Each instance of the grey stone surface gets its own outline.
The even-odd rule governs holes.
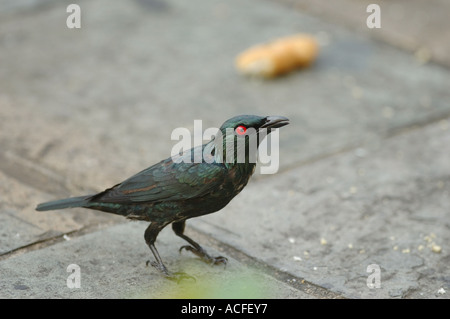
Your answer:
[[[140,222],[131,222],[114,226],[105,230],[74,238],[68,237],[63,241],[51,246],[10,258],[0,263],[0,298],[170,298],[311,298],[309,295],[276,280],[257,269],[253,269],[242,265],[230,257],[228,267],[206,265],[193,255],[188,253],[178,254],[178,247],[184,244],[182,240],[173,235],[169,229],[163,230],[158,239],[157,245],[161,255],[173,271],[183,271],[196,278],[196,280],[187,279],[177,283],[164,278],[154,269],[145,265],[151,253],[144,243],[143,235],[146,225]],[[70,265],[78,265],[80,277],[79,288],[72,286],[74,273]],[[210,254],[221,254],[209,247]]]
[[[445,146],[450,142],[450,132],[446,121],[394,137],[379,145],[371,145],[279,174],[262,182],[249,185],[223,212],[204,217],[190,223],[220,240],[270,264],[319,285],[353,298],[425,297],[430,299],[442,287],[447,288],[450,277],[448,244],[449,238],[450,205],[449,152]],[[371,289],[367,288],[367,265],[376,264],[381,267],[381,289]],[[442,248],[440,252],[432,251],[438,247]]]
[[[166,296],[170,288],[155,274],[137,264],[149,254],[142,237],[143,229],[116,216],[79,209],[40,213],[33,211],[37,202],[99,191],[170,155],[172,130],[177,127],[193,128],[194,119],[203,119],[203,128],[220,126],[226,118],[244,113],[285,115],[292,123],[280,131],[280,174],[255,176],[245,190],[222,212],[189,222],[197,236],[202,233],[207,247],[226,247],[234,260],[223,274],[207,267],[198,272],[206,272],[232,284],[237,271],[266,278],[276,298],[332,297],[369,298],[448,298],[449,283],[448,262],[449,125],[450,71],[395,47],[395,42],[381,36],[389,45],[369,37],[365,24],[352,24],[342,17],[329,19],[323,13],[313,17],[274,1],[198,1],[194,4],[182,0],[158,1],[78,1],[82,10],[82,29],[76,30],[66,28],[68,1],[10,1],[0,4],[0,118],[0,220],[5,227],[0,228],[0,284],[3,297],[61,297],[98,298]],[[314,34],[322,45],[319,59],[312,67],[270,82],[241,77],[233,67],[235,55],[252,45],[300,31]],[[159,243],[167,264],[178,269],[198,262],[175,253],[179,243],[165,232]],[[64,286],[67,265],[78,261],[86,273],[82,290],[73,291]],[[366,267],[373,262],[381,267],[381,289],[368,289]],[[101,284],[111,287],[124,283],[123,288],[104,293]],[[264,272],[246,268],[253,264],[266,268]],[[31,260],[42,262],[41,268],[29,266]],[[78,237],[62,243],[63,234]],[[432,252],[431,246],[441,245],[441,253]],[[148,287],[158,287],[149,295]],[[436,293],[442,287],[447,293]],[[184,293],[193,295],[189,287]]]
[[[48,200],[48,191],[57,196],[64,196],[69,193],[61,187],[63,178],[56,175],[50,171],[12,154],[7,151],[0,154],[0,191],[1,195],[0,208],[0,222],[5,226],[0,228],[0,255],[5,254],[37,242],[43,241],[88,228],[94,229],[108,226],[124,220],[119,216],[107,215],[97,211],[86,215],[84,209],[74,209],[62,212],[57,212],[53,214],[42,214],[35,212],[36,203]]]
[[[1,143],[13,151],[59,172],[75,185],[87,185],[101,189],[135,172],[137,167],[144,167],[170,154],[170,134],[175,127],[192,127],[194,119],[203,119],[205,127],[218,127],[227,118],[240,113],[281,114],[289,117],[296,128],[286,131],[281,147],[291,150],[281,161],[283,166],[340,150],[393,129],[450,113],[446,84],[449,80],[449,73],[433,65],[424,66],[416,62],[414,58],[392,48],[370,41],[365,38],[270,2],[258,5],[248,2],[239,5],[210,1],[195,7],[183,1],[167,2],[167,8],[161,11],[142,6],[142,2],[95,2],[81,2],[84,20],[80,31],[65,28],[65,5],[57,3],[48,9],[17,19],[8,19],[2,26],[3,49],[1,72],[4,93],[2,97],[4,125]],[[238,75],[233,66],[234,57],[248,46],[280,36],[297,32],[309,32],[325,39],[320,56],[315,67],[277,81],[251,81]],[[12,130],[12,125],[20,125],[21,130]],[[255,18],[247,18],[250,11]]]
[[[365,34],[367,36],[389,43],[394,46],[413,52],[419,64],[433,61],[450,66],[449,50],[450,38],[450,31],[444,27],[450,10],[450,3],[445,0],[434,0],[424,1],[418,0],[400,1],[380,0],[376,1],[364,0],[311,1],[310,1],[306,0],[274,0],[309,14],[317,16],[332,23],[336,23]],[[367,13],[367,7],[374,3],[380,6],[381,28],[370,29],[366,27],[366,20],[372,12]]]

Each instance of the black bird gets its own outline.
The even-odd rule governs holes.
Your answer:
[[[156,260],[150,263],[168,278],[178,280],[188,275],[181,273],[170,273],[163,263],[155,246],[155,241],[159,232],[166,226],[172,223],[172,228],[176,235],[187,241],[190,245],[182,246],[179,250],[185,249],[192,252],[210,264],[226,264],[227,260],[224,256],[212,257],[196,242],[184,234],[186,219],[216,212],[226,206],[246,185],[255,168],[256,149],[264,137],[274,129],[289,124],[288,119],[280,116],[270,116],[240,115],[227,120],[210,142],[191,149],[179,155],[170,157],[142,171],[122,182],[97,194],[63,199],[39,204],[35,210],[42,211],[76,207],[82,207],[125,216],[130,219],[142,220],[151,222],[144,234],[145,240]]]

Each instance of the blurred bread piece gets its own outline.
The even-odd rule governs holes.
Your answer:
[[[244,74],[252,76],[257,76],[269,78],[284,74],[298,68],[309,66],[317,57],[319,51],[317,42],[312,36],[304,34],[297,35],[281,38],[270,43],[255,46],[250,48],[236,57],[236,66],[238,70]]]

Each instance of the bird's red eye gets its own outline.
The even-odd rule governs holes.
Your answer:
[[[245,134],[247,130],[247,128],[245,126],[241,125],[239,126],[235,129],[236,134],[239,135],[245,135]]]

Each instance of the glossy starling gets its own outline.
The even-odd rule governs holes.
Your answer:
[[[155,246],[155,241],[159,232],[166,226],[172,223],[172,228],[176,235],[185,240],[190,244],[179,248],[189,250],[206,262],[212,264],[226,264],[227,259],[221,256],[212,257],[196,242],[184,234],[185,223],[187,219],[215,212],[226,206],[246,185],[255,168],[257,146],[271,130],[289,124],[288,119],[280,116],[268,116],[241,115],[232,118],[223,123],[215,136],[206,144],[192,148],[183,153],[168,158],[142,171],[120,183],[97,194],[63,199],[39,204],[35,210],[42,211],[76,207],[82,207],[125,216],[130,219],[142,220],[151,222],[144,234],[145,240],[156,260],[150,263],[168,278],[178,280],[188,276],[183,273],[170,273],[163,263]]]

